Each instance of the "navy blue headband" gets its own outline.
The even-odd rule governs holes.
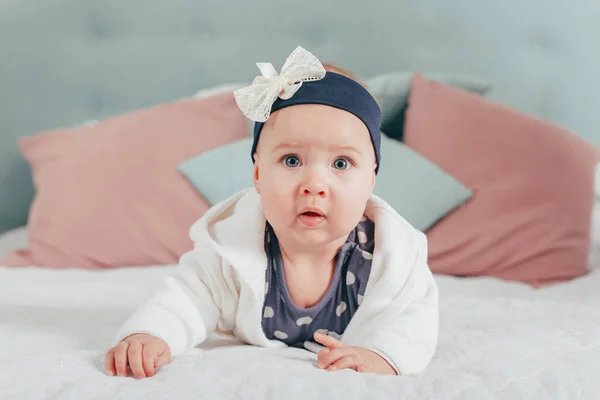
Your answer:
[[[291,98],[286,100],[279,98],[272,104],[271,113],[289,106],[304,104],[319,104],[332,106],[349,112],[361,119],[369,131],[375,154],[377,164],[375,172],[377,173],[380,165],[380,148],[381,138],[380,128],[382,115],[380,107],[368,91],[359,83],[343,75],[329,71],[328,70],[323,78],[315,81],[303,82],[300,88]],[[254,162],[254,155],[264,122],[255,122],[254,129],[254,139],[251,152],[252,161]]]

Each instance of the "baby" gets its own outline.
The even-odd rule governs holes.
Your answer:
[[[427,264],[427,245],[425,235],[412,227],[385,202],[372,194],[380,162],[380,135],[381,111],[376,101],[362,85],[341,70],[324,67],[314,55],[299,47],[288,57],[280,76],[270,64],[257,63],[262,73],[250,86],[235,92],[237,103],[244,114],[255,122],[252,152],[254,186],[212,207],[191,228],[190,235],[195,244],[193,250],[183,255],[173,275],[167,278],[162,289],[128,319],[118,333],[115,345],[106,354],[106,374],[127,377],[129,369],[135,378],[150,377],[173,357],[203,342],[216,331],[232,334],[246,343],[257,346],[300,347],[318,353],[317,367],[328,370],[352,369],[359,372],[403,375],[422,372],[433,357],[438,335],[438,290]]]

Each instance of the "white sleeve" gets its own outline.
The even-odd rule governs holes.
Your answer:
[[[218,263],[217,256],[211,252],[202,252],[197,248],[182,256],[172,275],[166,278],[162,288],[155,294],[130,317],[119,330],[116,339],[116,344],[129,335],[143,333],[158,337],[166,341],[169,346],[172,356],[180,354],[184,351],[201,343],[214,331],[220,316],[219,292],[219,280],[224,278],[217,276],[217,269],[214,264]]]
[[[438,289],[427,263],[427,244],[425,236],[420,234],[413,237],[404,256],[395,260],[394,265],[389,265],[370,291],[366,293],[362,304],[345,333],[342,341],[347,345],[364,347],[373,350],[389,362],[399,375],[404,375],[422,372],[432,359],[437,344],[439,329]]]
[[[377,349],[371,348],[367,348],[377,354],[385,360],[394,370],[397,375],[401,375],[399,370],[394,361],[389,358],[388,356]]]

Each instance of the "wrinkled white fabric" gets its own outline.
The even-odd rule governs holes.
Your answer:
[[[470,399],[502,400],[561,399],[596,400],[600,398],[600,380],[597,376],[600,345],[600,269],[569,283],[539,290],[523,285],[491,279],[465,279],[435,276],[440,293],[441,327],[439,345],[431,364],[423,374],[406,377],[380,376],[349,371],[327,372],[316,368],[316,356],[308,351],[286,348],[260,348],[212,339],[201,348],[177,357],[152,378],[142,380],[110,377],[103,374],[104,354],[114,337],[114,333],[125,319],[151,296],[166,276],[172,274],[173,266],[112,268],[103,271],[59,270],[44,268],[0,268],[0,400],[83,399],[96,400],[117,399],[260,399],[421,400],[426,399],[447,400]]]

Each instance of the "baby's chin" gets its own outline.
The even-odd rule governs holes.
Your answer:
[[[286,235],[288,240],[293,240],[296,247],[300,247],[306,249],[313,249],[327,247],[334,243],[341,244],[338,242],[344,242],[347,238],[351,231],[351,229],[347,231],[343,229],[330,230],[326,226],[318,228],[308,229],[303,227],[297,228],[293,228],[288,231]]]

